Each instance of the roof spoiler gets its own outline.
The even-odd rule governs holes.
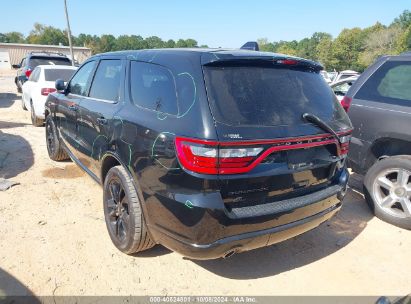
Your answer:
[[[250,42],[245,43],[240,49],[246,50],[259,51],[259,46],[257,42],[250,41]]]

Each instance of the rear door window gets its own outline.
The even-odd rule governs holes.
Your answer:
[[[401,61],[389,61],[384,64],[368,79],[355,96],[355,98],[373,101],[394,103],[395,104],[400,104],[411,105],[411,62]]]
[[[91,86],[90,92],[89,96],[93,98],[111,101],[118,101],[120,92],[120,88],[122,67],[122,60],[101,60],[96,72],[93,82]]]
[[[216,120],[229,125],[277,126],[282,125],[303,124],[302,115],[307,112],[312,113],[327,121],[346,119],[344,111],[330,88],[319,73],[307,71],[283,68],[251,66],[210,67],[204,66],[204,71],[210,107]]]
[[[75,70],[69,69],[46,69],[44,70],[45,76],[45,80],[48,81],[56,81],[57,79],[61,79],[65,81],[66,82],[68,82],[73,74],[74,74]]]
[[[178,109],[176,91],[175,81],[171,71],[164,67],[159,65],[141,62],[131,61],[130,92],[133,103],[137,105],[151,110],[174,115],[178,115]]]

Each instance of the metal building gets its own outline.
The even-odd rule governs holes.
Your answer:
[[[12,65],[21,63],[22,59],[30,52],[41,52],[41,51],[62,53],[68,55],[70,58],[70,50],[68,46],[48,45],[25,44],[5,43],[0,43],[0,69],[11,69]],[[73,47],[74,54],[74,58],[78,63],[82,63],[86,59],[91,56],[91,49],[84,47]]]

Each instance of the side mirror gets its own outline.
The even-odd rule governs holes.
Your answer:
[[[66,90],[66,86],[64,80],[60,79],[59,79],[55,81],[55,87],[57,91],[61,92]]]
[[[15,69],[17,69],[21,68],[21,65],[20,64],[14,64],[11,66]]]

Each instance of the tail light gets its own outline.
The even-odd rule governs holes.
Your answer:
[[[42,88],[41,91],[41,95],[46,96],[47,96],[51,93],[56,92],[56,89],[54,88]]]
[[[328,135],[323,135],[300,138],[260,141],[232,142],[222,142],[176,137],[175,141],[177,156],[182,166],[188,170],[196,173],[205,174],[237,174],[249,172],[264,160],[270,154],[280,151],[296,149],[301,149],[332,144],[337,145],[338,156],[343,156],[347,154],[351,136],[346,131],[341,137],[341,146],[333,136]]]
[[[352,98],[346,96],[345,95],[341,101],[341,104],[345,111],[348,112],[349,109],[352,101]]]
[[[25,74],[27,78],[27,80],[30,76],[32,72],[32,71],[33,70],[29,69],[27,70],[26,70]]]
[[[340,143],[341,141],[340,150],[340,155],[344,155],[348,154],[350,141],[351,141],[351,134],[348,134],[344,136],[340,136]]]

